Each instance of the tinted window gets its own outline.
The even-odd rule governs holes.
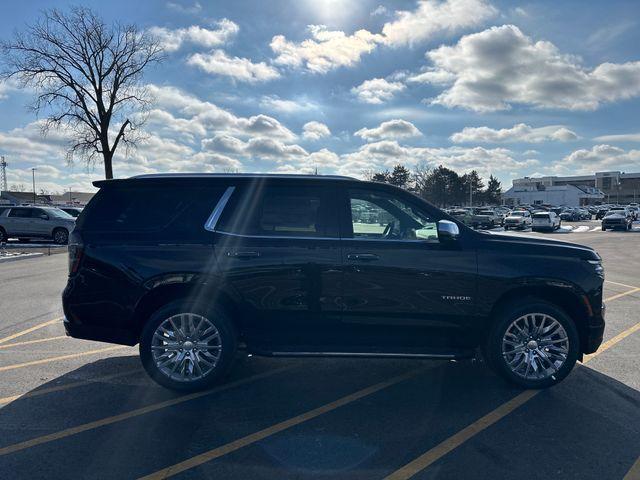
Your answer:
[[[146,185],[139,184],[107,186],[100,190],[93,198],[77,219],[77,228],[87,231],[119,231],[140,232],[161,230],[169,226],[177,232],[193,230],[204,230],[204,225],[225,188],[221,187],[196,186],[190,185],[186,182],[180,185],[169,185],[157,183]]]
[[[436,221],[425,211],[413,204],[382,192],[378,192],[362,190],[350,190],[349,194],[351,221],[353,232],[353,238],[388,240],[415,240],[438,241]]]
[[[27,208],[12,208],[9,214],[9,217],[28,218],[32,217],[31,216],[31,210],[33,209]]]
[[[31,209],[31,217],[37,219],[44,219],[43,217],[49,218],[49,214],[42,209]]]
[[[328,189],[319,187],[258,186],[245,193],[241,189],[235,191],[217,227],[219,231],[248,235],[300,237],[337,237],[337,227],[330,219],[326,206]]]

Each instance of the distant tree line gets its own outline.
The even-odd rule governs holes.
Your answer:
[[[365,176],[370,180],[394,185],[411,191],[440,207],[444,207],[456,205],[469,205],[470,200],[476,205],[485,205],[500,204],[502,191],[501,182],[491,174],[486,185],[476,170],[460,175],[456,172],[441,165],[433,169],[424,164],[418,164],[413,171],[401,164],[397,164],[392,170],[365,172]]]

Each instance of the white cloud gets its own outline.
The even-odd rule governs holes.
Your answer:
[[[595,141],[604,142],[640,142],[640,133],[631,133],[627,134],[616,134],[599,136],[594,138]]]
[[[283,35],[277,35],[273,37],[270,45],[273,51],[277,55],[274,61],[276,64],[295,68],[303,68],[315,73],[325,73],[333,69],[344,66],[351,66],[359,62],[362,55],[370,52],[376,48],[377,44],[381,42],[382,37],[365,30],[359,30],[350,36],[341,31],[330,31],[323,25],[310,25],[308,28],[312,37],[299,43],[287,40]]]
[[[494,174],[517,172],[540,163],[536,160],[518,160],[514,159],[510,150],[502,148],[487,149],[480,147],[469,148],[459,147],[440,148],[412,147],[401,145],[397,141],[383,140],[378,142],[365,144],[356,151],[342,156],[338,172],[342,174],[360,176],[364,170],[390,168],[399,163],[412,167],[419,162],[424,162],[432,167],[442,165],[462,173],[468,172],[475,169],[484,177]]]
[[[275,118],[261,114],[249,117],[240,117],[210,102],[204,101],[175,87],[169,86],[159,86],[151,84],[147,88],[154,97],[158,108],[166,110],[169,115],[164,115],[166,127],[170,129],[174,128],[178,131],[184,131],[189,128],[193,128],[193,133],[203,136],[207,133],[227,133],[246,136],[268,136],[286,141],[291,141],[297,138],[295,134],[283,125]],[[173,122],[170,117],[177,119]]]
[[[397,11],[395,20],[384,25],[382,32],[385,38],[385,43],[395,46],[409,45],[431,39],[438,34],[450,34],[460,30],[477,26],[482,24],[497,14],[497,10],[485,0],[423,0],[418,2],[418,8],[413,11]]]
[[[569,141],[579,139],[578,135],[565,127],[559,125],[534,128],[523,123],[514,125],[512,128],[494,129],[486,126],[478,127],[465,127],[462,131],[454,133],[450,138],[454,143],[469,143],[473,142],[488,143],[514,142],[537,143],[548,141]]]
[[[591,70],[582,66],[578,58],[561,53],[556,46],[547,41],[534,41],[512,25],[504,25],[462,37],[454,46],[442,46],[426,53],[433,64],[429,76],[423,80],[431,83],[435,79],[456,78],[452,84],[431,102],[449,107],[460,107],[481,112],[510,109],[512,104],[525,104],[540,108],[551,108],[577,110],[594,110],[601,104],[640,95],[640,62],[629,62],[622,64],[604,63]]]
[[[421,42],[432,38],[438,33],[453,33],[462,29],[480,25],[498,11],[484,0],[420,0],[415,11],[396,11],[394,20],[385,24],[381,33],[375,33],[362,29],[350,34],[337,30],[330,30],[324,25],[309,25],[310,38],[297,42],[289,40],[283,35],[277,35],[272,38],[270,45],[276,56],[274,62],[279,65],[308,70],[310,72],[323,74],[336,68],[353,66],[359,62],[364,54],[370,53],[380,45],[399,46]],[[371,15],[386,14],[386,8],[380,5]]]
[[[640,170],[640,150],[626,150],[606,144],[594,145],[591,149],[583,149],[577,150],[566,156],[561,163],[557,164],[556,171],[566,171],[582,173],[592,173],[595,171],[618,170],[629,170],[636,171]]]
[[[272,110],[287,113],[293,113],[305,111],[315,110],[319,108],[318,104],[302,99],[284,99],[274,95],[263,95],[259,102],[260,107],[268,110]]]
[[[387,8],[386,7],[382,5],[378,5],[370,14],[372,16],[385,16],[389,13]]]
[[[180,13],[189,14],[195,14],[199,13],[202,9],[201,4],[197,1],[192,4],[186,4],[170,1],[166,3],[167,8],[176,11]]]
[[[205,151],[210,151],[218,153],[237,154],[248,158],[274,160],[280,162],[308,156],[308,152],[303,148],[298,145],[290,145],[271,138],[261,137],[254,137],[245,142],[239,139],[225,135],[202,140],[202,146]]]
[[[184,28],[172,29],[157,26],[151,27],[148,31],[162,43],[166,51],[171,52],[175,51],[181,48],[185,43],[189,43],[204,47],[210,48],[222,45],[230,41],[239,32],[239,26],[229,19],[223,18],[215,23],[216,29],[211,29],[196,25]]]
[[[423,134],[412,123],[401,119],[395,119],[383,122],[377,127],[369,129],[364,127],[353,134],[368,142],[378,141],[385,139],[395,139],[415,137],[421,136]]]
[[[190,55],[187,61],[188,65],[197,66],[207,73],[231,77],[238,81],[252,83],[268,81],[279,77],[280,75],[277,69],[263,62],[253,63],[250,59],[237,57],[230,57],[223,51],[218,49],[207,53],[197,53]]]
[[[303,125],[303,138],[314,141],[318,140],[324,137],[327,137],[331,135],[329,128],[323,123],[315,121],[310,121]]]
[[[381,104],[393,98],[395,94],[404,90],[405,89],[405,85],[399,82],[390,82],[382,78],[372,78],[374,79],[367,80],[358,86],[351,89],[351,93],[355,95],[362,102],[372,104]]]

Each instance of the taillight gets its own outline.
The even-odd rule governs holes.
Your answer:
[[[69,275],[75,274],[79,267],[83,254],[83,249],[81,245],[75,244],[69,244],[68,248],[69,260]]]

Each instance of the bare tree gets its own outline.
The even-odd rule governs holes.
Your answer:
[[[96,160],[96,155],[102,155],[106,178],[113,178],[112,162],[115,151],[121,143],[133,147],[140,137],[136,133],[144,120],[142,113],[150,101],[142,82],[143,72],[147,66],[162,60],[162,47],[156,40],[133,25],[107,24],[88,8],[76,7],[65,13],[55,9],[45,11],[37,23],[16,34],[13,40],[0,45],[0,50],[4,58],[4,67],[0,74],[0,78],[16,78],[23,87],[33,88],[36,96],[31,108],[38,114],[43,113],[47,116],[45,130],[63,125],[69,128],[71,139],[69,154],[70,161],[76,153],[89,163]]]

